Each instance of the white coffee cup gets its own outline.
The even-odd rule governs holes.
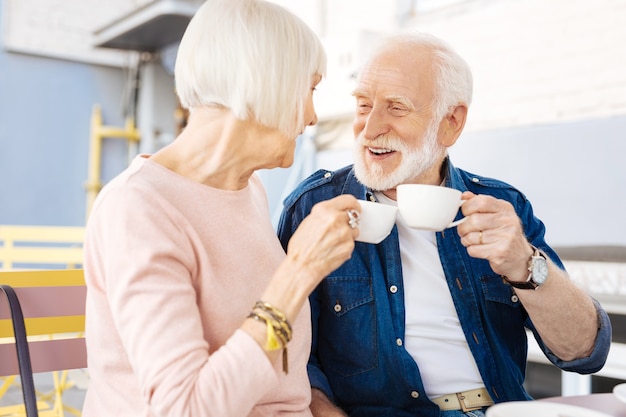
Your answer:
[[[395,223],[398,209],[395,206],[379,203],[363,200],[359,200],[361,211],[358,225],[359,231],[359,235],[356,239],[356,241],[375,244],[380,243],[383,239],[389,235]]]
[[[459,209],[464,202],[461,198],[462,192],[458,190],[446,187],[440,186],[420,184],[403,184],[396,187],[398,208],[402,218],[409,226],[413,228],[431,231],[440,231],[458,225],[466,219],[465,217],[457,221],[453,221]]]

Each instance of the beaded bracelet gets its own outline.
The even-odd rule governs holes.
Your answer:
[[[287,375],[288,371],[288,356],[287,345],[292,337],[292,327],[284,314],[269,303],[258,301],[254,306],[248,317],[266,323],[266,334],[267,338],[264,348],[269,351],[283,349],[283,370]]]
[[[267,302],[262,301],[258,300],[255,304],[253,308],[259,308],[270,313],[276,317],[278,319],[282,321],[288,322],[286,315],[271,304]]]
[[[279,310],[275,307],[267,302],[257,301],[253,307],[253,311],[257,309],[269,315],[275,321],[279,323],[281,328],[286,332],[287,336],[287,342],[291,341],[292,335],[292,329],[291,325],[283,312]]]

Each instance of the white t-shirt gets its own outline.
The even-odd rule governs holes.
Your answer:
[[[410,228],[398,214],[397,222],[403,274],[406,319],[405,326],[405,341],[404,346],[418,364],[426,393],[431,399],[444,395],[478,388],[484,385],[463,333],[451,296],[438,253],[435,233]],[[381,193],[375,193],[381,203],[394,205],[398,204]]]

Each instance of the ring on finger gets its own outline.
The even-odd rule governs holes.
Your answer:
[[[348,210],[347,213],[349,218],[348,222],[349,226],[353,229],[357,227],[358,227],[359,223],[360,215],[358,211],[354,210]]]
[[[481,231],[479,231],[479,245],[483,245],[483,232]]]

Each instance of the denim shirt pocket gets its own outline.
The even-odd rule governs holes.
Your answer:
[[[494,273],[481,275],[481,283],[484,296],[486,301],[503,304],[512,307],[516,307],[519,305],[519,301],[511,286],[505,283],[502,277]]]
[[[318,352],[320,361],[327,372],[329,371],[345,377],[359,374],[377,367],[376,321],[372,281],[370,277],[339,277],[329,277],[324,280],[321,310],[318,337]]]
[[[491,272],[491,274],[481,275],[481,283],[485,301],[486,313],[488,317],[485,321],[500,336],[500,340],[507,344],[514,355],[519,355],[524,353],[526,348],[524,326],[526,318],[526,312],[512,287],[504,282],[501,276]]]

